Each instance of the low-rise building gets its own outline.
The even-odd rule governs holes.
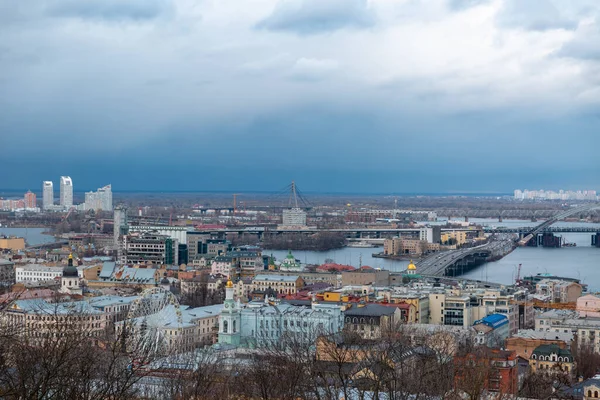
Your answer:
[[[580,296],[581,298],[582,290],[582,285],[576,282],[553,279],[544,279],[536,284],[536,295],[549,297],[552,303],[575,303]]]
[[[107,326],[108,319],[106,314],[94,308],[86,301],[80,301],[60,303],[51,303],[43,299],[31,299],[29,300],[16,300],[7,308],[3,312],[3,316],[9,325],[15,327],[17,332],[31,339],[35,343],[42,343],[44,339],[58,335],[65,335],[79,332],[83,335],[92,338],[102,336]]]
[[[251,283],[254,285],[254,290],[263,291],[272,290],[276,293],[281,294],[294,294],[305,285],[303,279],[298,276],[290,276],[270,274],[260,274],[255,276]]]
[[[533,352],[529,360],[530,367],[533,373],[539,372],[552,373],[562,373],[570,375],[574,372],[574,359],[570,351],[566,348],[562,348],[556,344],[545,344],[537,347]]]
[[[389,285],[389,280],[390,272],[387,270],[381,270],[363,266],[363,267],[353,271],[344,271],[341,273],[342,277],[342,286],[361,285],[385,286]]]
[[[557,344],[561,349],[569,348],[574,338],[571,332],[566,333],[550,332],[541,332],[533,330],[520,330],[517,334],[505,340],[505,346],[507,350],[515,351],[518,356],[524,359],[528,360],[535,349],[541,345],[550,344]]]
[[[512,395],[516,394],[519,388],[518,381],[518,368],[517,357],[515,353],[510,351],[491,349],[483,347],[472,353],[460,356],[454,357],[455,381],[456,387],[470,386],[470,382],[475,378],[472,374],[476,373],[478,377],[483,378],[482,386],[489,392],[507,395]]]
[[[317,338],[322,335],[331,335],[339,332],[343,329],[344,323],[343,315],[339,306],[314,302],[309,306],[296,306],[288,303],[272,304],[265,302],[250,302],[241,311],[241,343],[251,346],[255,345],[260,347],[280,344],[282,339],[287,339],[309,343],[314,343]]]
[[[24,282],[53,281],[58,279],[62,276],[63,270],[63,266],[52,266],[40,264],[27,264],[29,265],[20,266],[15,268],[16,281],[17,283]],[[84,267],[82,266],[77,267],[79,277],[83,278]]]
[[[0,236],[0,250],[10,250],[14,252],[24,250],[25,248],[25,241],[23,237],[19,237]]]
[[[504,341],[509,337],[509,322],[507,316],[500,314],[491,314],[475,322],[473,328],[475,331],[475,343],[478,345],[484,345],[488,347],[495,348],[504,347]]]
[[[12,286],[12,285],[16,283],[16,276],[14,264],[13,262],[4,259],[0,259],[0,288],[8,288]]]
[[[123,265],[118,265],[114,262],[104,262],[97,280],[88,280],[87,285],[92,288],[110,287],[117,286],[128,286],[146,288],[155,287],[164,275],[166,270],[153,268],[136,268]]]
[[[576,304],[576,311],[583,317],[587,317],[600,318],[600,297],[595,295],[589,294],[578,298]]]
[[[378,304],[360,304],[356,305],[350,305],[344,312],[344,324],[346,329],[359,335],[365,339],[373,339],[380,338],[385,332],[389,332],[397,330],[402,322],[401,317],[401,310],[396,307],[389,307]]]

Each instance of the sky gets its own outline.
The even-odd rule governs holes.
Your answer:
[[[114,190],[278,191],[294,179],[303,191],[361,193],[429,193],[510,192],[514,189],[600,189],[600,2],[593,0],[86,0],[0,1],[0,188],[41,188],[42,179],[58,183],[60,175],[71,175],[76,190],[89,190],[112,182]]]

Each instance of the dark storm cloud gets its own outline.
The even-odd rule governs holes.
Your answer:
[[[172,4],[170,0],[87,0],[83,1],[77,0],[57,0],[55,1],[50,1],[47,8],[47,12],[52,16],[65,17],[71,17],[87,19],[114,20],[144,20],[153,19],[172,11]]]
[[[318,34],[346,28],[367,28],[375,25],[375,16],[368,7],[366,0],[279,0],[271,15],[259,22],[256,26],[259,29],[278,31],[287,31],[302,35]]]
[[[575,32],[546,32],[571,20],[572,14],[524,7],[514,2],[459,0],[411,0],[408,10],[404,0],[300,0],[241,2],[235,0],[166,2],[155,0],[52,0],[33,2],[0,0],[0,147],[5,168],[0,168],[0,187],[36,188],[42,180],[71,174],[77,188],[91,189],[110,182],[118,190],[277,190],[293,179],[301,181],[303,190],[357,192],[511,191],[514,187],[556,186],[565,181],[584,188],[596,185],[599,120],[581,112],[599,109],[600,92],[594,92],[598,27],[581,18]],[[579,57],[576,63],[550,54],[561,47],[560,56]],[[472,7],[472,16],[459,12]]]

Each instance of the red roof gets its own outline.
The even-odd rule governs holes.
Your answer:
[[[320,266],[316,268],[318,272],[319,271],[323,271],[327,272],[336,271],[338,272],[343,271],[348,271],[355,270],[355,268],[351,266],[334,263],[328,263]]]

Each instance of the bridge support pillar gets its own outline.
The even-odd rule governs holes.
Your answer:
[[[596,233],[595,235],[592,235],[592,246],[594,246],[600,248],[600,233]]]
[[[545,233],[539,237],[540,244],[544,247],[556,248],[560,248],[562,243],[562,238],[551,233]]]

